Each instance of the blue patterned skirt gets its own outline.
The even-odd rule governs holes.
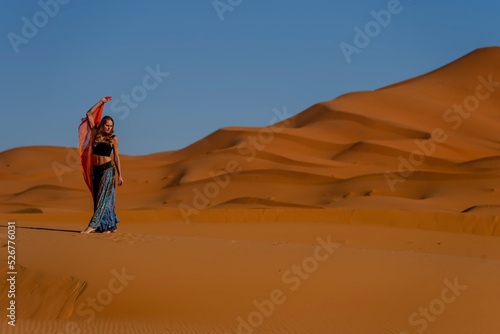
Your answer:
[[[96,232],[115,231],[117,228],[116,224],[119,220],[115,212],[115,170],[111,161],[101,165],[93,165],[93,180],[94,206],[94,213],[88,226],[96,229]]]

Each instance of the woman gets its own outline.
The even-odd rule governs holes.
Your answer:
[[[86,119],[82,119],[82,123],[79,129],[80,139],[80,154],[85,177],[85,170],[84,157],[87,156],[92,162],[92,181],[91,183],[86,180],[91,190],[94,202],[94,213],[87,228],[82,233],[98,232],[109,233],[115,232],[117,228],[116,224],[119,220],[115,212],[115,165],[118,175],[118,184],[120,187],[123,183],[118,148],[118,140],[114,133],[114,120],[109,116],[105,116],[99,121],[104,103],[109,101],[112,97],[106,97],[102,99],[87,112]],[[82,130],[85,126],[87,130],[90,130],[88,134],[92,140],[85,142],[82,135]],[[113,150],[114,152],[114,167],[110,156]],[[87,146],[91,144],[91,148]]]

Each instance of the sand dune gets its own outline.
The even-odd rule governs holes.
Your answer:
[[[192,206],[198,190],[207,197],[206,208],[228,204],[244,208],[285,207],[358,207],[373,206],[396,209],[394,198],[405,199],[410,209],[429,208],[436,210],[460,212],[474,206],[497,206],[500,200],[495,191],[499,187],[497,168],[486,169],[491,161],[497,161],[500,143],[498,108],[500,100],[496,78],[500,78],[500,47],[491,47],[477,50],[456,61],[427,74],[373,91],[350,93],[327,102],[319,103],[288,119],[264,128],[229,127],[221,129],[181,150],[141,156],[123,156],[123,168],[127,186],[118,190],[118,210],[173,208],[182,203]],[[82,179],[75,148],[35,146],[13,149],[0,153],[1,213],[15,212],[27,207],[49,212],[61,210],[84,211],[89,209],[91,201]],[[219,190],[204,191],[217,178],[230,180],[227,186],[220,180]],[[464,104],[463,115],[452,111],[454,104]],[[461,195],[451,186],[460,182]],[[476,91],[487,97],[482,100],[475,97]]]
[[[19,328],[10,328],[0,313],[1,333],[267,333],[412,333],[497,334],[500,328],[497,315],[499,267],[500,161],[500,47],[481,48],[430,73],[372,91],[355,92],[316,104],[298,114],[267,127],[225,127],[182,149],[141,156],[120,155],[125,185],[117,188],[116,208],[120,221],[118,234],[80,234],[92,215],[92,197],[84,182],[76,148],[43,146],[18,147],[0,153],[0,245],[5,260],[7,256],[5,222],[17,222],[18,272]],[[287,301],[278,304],[259,326],[241,327],[256,311],[255,302],[268,299],[276,288],[285,293]],[[338,247],[327,262],[317,260],[319,238],[331,238]],[[459,279],[461,291],[455,290],[457,303],[440,302],[445,287]],[[447,307],[432,320],[416,315],[421,307],[438,307]],[[6,265],[0,268],[0,307],[6,305]],[[293,265],[314,266],[305,277],[291,276]],[[94,298],[102,302],[92,313],[89,304]],[[297,292],[289,287],[294,282],[301,285]],[[116,282],[122,276],[123,292]]]

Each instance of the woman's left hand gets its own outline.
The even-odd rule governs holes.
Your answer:
[[[119,175],[118,184],[120,187],[123,183],[123,178],[120,176]]]

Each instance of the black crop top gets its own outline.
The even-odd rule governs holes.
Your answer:
[[[108,156],[108,158],[111,154],[112,148],[112,146],[103,142],[98,142],[93,144],[92,146],[92,150],[93,154],[104,156]]]

